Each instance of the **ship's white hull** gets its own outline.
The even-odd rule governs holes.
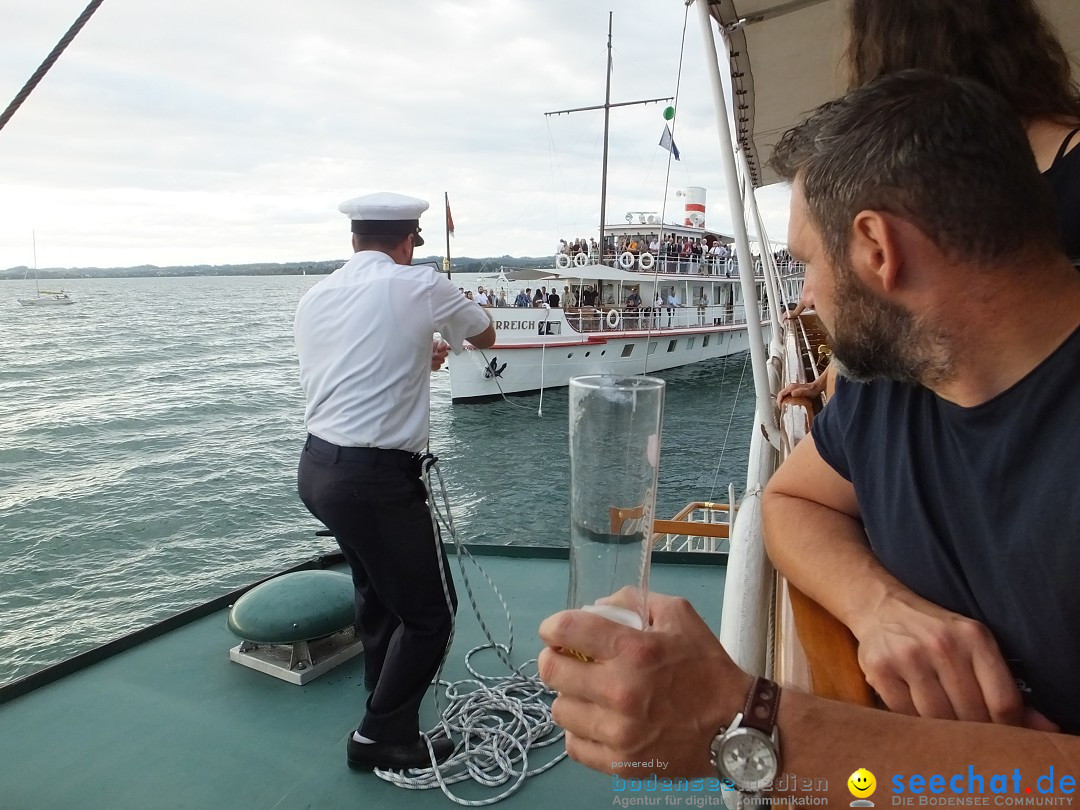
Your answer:
[[[605,319],[600,332],[579,332],[570,328],[563,311],[521,310],[505,309],[493,311],[498,333],[503,334],[501,314],[518,313],[521,320],[510,322],[524,324],[529,336],[509,336],[483,352],[467,346],[464,352],[449,359],[452,401],[457,402],[490,400],[509,394],[520,394],[567,386],[571,377],[593,374],[630,375],[652,373],[743,352],[750,348],[746,323],[726,323],[720,307],[711,307],[703,313],[692,307],[676,311],[672,324],[677,324],[681,315],[684,325],[667,328],[668,314],[661,313],[660,327],[651,329],[609,329]],[[546,329],[551,324],[554,335],[535,334]]]

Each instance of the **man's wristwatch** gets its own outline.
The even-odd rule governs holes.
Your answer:
[[[713,738],[710,747],[712,764],[717,770],[721,779],[730,781],[739,792],[757,792],[768,786],[780,772],[780,757],[778,731],[775,724],[780,695],[780,686],[768,679],[758,676],[752,685],[742,712],[735,715],[732,723]]]

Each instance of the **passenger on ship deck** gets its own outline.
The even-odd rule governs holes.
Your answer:
[[[722,271],[727,255],[726,247],[717,239],[710,250],[710,254],[712,258],[713,269],[712,272],[718,274]]]
[[[642,301],[637,287],[631,287],[625,303],[627,326],[629,328],[640,328],[641,309]]]
[[[1080,436],[1074,428],[1080,393],[1073,374],[1080,361],[1080,279],[1063,250],[1051,199],[1015,114],[1001,98],[973,81],[907,71],[884,77],[822,108],[780,140],[772,164],[792,185],[788,249],[806,264],[806,285],[833,340],[834,355],[859,382],[841,380],[836,395],[766,489],[763,511],[770,554],[785,573],[802,569],[797,584],[855,629],[891,620],[932,633],[892,639],[925,666],[913,692],[899,680],[874,686],[893,697],[895,712],[859,707],[780,688],[739,669],[686,601],[650,594],[650,630],[634,630],[585,611],[562,611],[541,624],[540,676],[558,695],[552,709],[572,757],[596,769],[631,776],[731,778],[742,789],[776,757],[781,765],[767,787],[777,788],[781,776],[826,778],[830,803],[848,802],[847,779],[855,767],[892,775],[893,794],[937,793],[931,773],[955,792],[1009,793],[1014,802],[1072,795],[1080,765],[1080,635],[1080,592],[1074,581],[1080,566]],[[711,746],[737,745],[739,731],[747,744],[718,768],[710,762]]]
[[[667,300],[667,309],[668,321],[667,325],[670,329],[672,325],[672,321],[675,310],[681,307],[681,303],[675,287],[671,287]]]
[[[661,321],[664,304],[664,300],[659,288],[658,287],[653,300],[653,318],[651,324],[651,328],[659,328],[661,325]]]
[[[308,432],[298,471],[298,492],[305,506],[332,532],[350,566],[356,593],[356,631],[365,648],[366,715],[347,743],[347,764],[358,769],[419,767],[431,764],[428,749],[420,736],[418,712],[426,690],[442,660],[452,627],[457,598],[449,575],[444,593],[443,572],[449,571],[441,541],[434,535],[421,470],[428,439],[430,373],[442,365],[450,349],[460,353],[465,339],[480,349],[494,345],[495,331],[489,315],[429,265],[411,266],[415,247],[423,244],[418,219],[429,203],[399,194],[375,193],[349,200],[339,207],[351,220],[353,258],[302,296],[296,312],[294,330],[301,382],[307,401],[305,420]],[[443,737],[432,741],[437,761],[450,755],[454,743]],[[443,340],[432,341],[436,330]]]
[[[1065,248],[1074,265],[1080,264],[1080,148],[1080,89],[1072,78],[1069,57],[1032,0],[957,0],[947,3],[925,0],[897,3],[890,0],[854,0],[850,6],[848,62],[853,89],[882,75],[910,67],[975,79],[1003,96],[1021,122],[1038,167],[1052,188],[1057,211],[1050,216],[1060,226]],[[860,661],[867,679],[890,707],[941,713],[945,709],[938,695],[943,666],[925,652],[910,661],[907,645],[897,642],[898,637],[920,638],[932,647],[944,640],[980,651],[986,646],[981,639],[957,639],[947,614],[929,618],[923,610],[909,614],[910,628],[893,619],[888,624],[868,623],[859,625]],[[778,402],[788,396],[814,396],[835,386],[836,367],[833,363],[811,383],[787,386],[778,396]],[[981,672],[966,679],[986,693],[1000,689],[991,676]],[[916,592],[927,594],[917,580],[905,596],[914,602]]]
[[[1051,461],[1071,453],[1059,444],[1071,400],[1069,377],[1080,358],[1080,280],[1072,273],[1058,279],[1062,245],[1050,197],[1038,176],[1027,194],[1019,168],[990,175],[997,184],[960,175],[951,187],[945,179],[974,169],[972,143],[990,138],[958,126],[964,119],[945,117],[956,130],[934,132],[938,142],[969,134],[971,142],[954,147],[956,171],[894,172],[890,187],[904,190],[890,195],[882,184],[864,196],[883,210],[904,210],[940,257],[892,233],[894,267],[875,268],[882,285],[869,287],[875,296],[829,313],[823,287],[807,284],[843,372],[832,402],[770,484],[770,502],[776,504],[767,537],[770,555],[790,580],[853,629],[866,677],[891,709],[939,717],[1036,723],[1043,715],[1067,730],[1080,733],[1080,696],[1055,681],[1055,672],[1080,671],[1080,643],[1064,643],[1080,619],[1080,598],[1062,576],[1080,561],[1058,546],[1080,525],[1080,509],[1069,509],[1076,483],[1074,467]],[[795,510],[810,514],[806,501],[844,510],[866,530],[849,536],[790,534]],[[820,578],[821,564],[829,565],[830,584],[846,571],[858,582],[840,595]],[[792,226],[791,254],[805,259],[806,242]],[[918,260],[937,263],[943,278],[928,278]],[[921,387],[876,382],[861,386],[843,378],[897,380]],[[823,256],[836,262],[847,255],[827,241]],[[1018,322],[1018,301],[1041,315]],[[952,188],[946,205],[944,196],[928,189],[936,174],[939,188]],[[851,279],[841,272],[835,285],[846,292]],[[981,160],[1004,163],[987,148]],[[1013,553],[1038,564],[1026,568]],[[963,302],[945,298],[966,291]],[[854,259],[860,234],[856,217]],[[1029,149],[1023,160],[1034,167]]]
[[[701,265],[703,253],[703,249],[700,238],[692,241],[691,248],[691,256],[690,273],[694,274],[698,273]]]
[[[847,55],[852,89],[887,73],[914,68],[976,79],[1002,95],[1022,121],[1038,167],[1053,188],[1066,254],[1080,267],[1080,142],[1080,89],[1072,78],[1069,56],[1033,0],[911,0],[854,0],[849,10],[850,42]]]

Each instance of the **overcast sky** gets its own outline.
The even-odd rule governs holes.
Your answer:
[[[443,247],[442,192],[448,192],[456,228],[452,254],[469,256],[544,255],[562,238],[591,237],[598,233],[603,112],[545,118],[546,111],[603,103],[608,10],[615,11],[612,102],[675,95],[684,18],[681,0],[427,0],[411,4],[381,0],[184,0],[107,0],[0,135],[0,268],[33,264],[32,233],[40,267],[214,264],[344,258],[350,251],[347,221],[336,209],[341,200],[373,191],[391,190],[423,197],[433,204],[421,223],[433,253]],[[683,157],[671,170],[668,212],[682,207],[674,191],[689,185],[707,188],[709,227],[730,229],[701,29],[694,10],[688,18],[675,138]],[[657,145],[664,126],[661,104],[612,110],[608,222],[622,222],[625,212],[662,209],[668,153]],[[85,6],[85,0],[0,0],[5,46],[0,52],[0,105],[6,105]],[[759,197],[771,238],[784,239],[787,192],[777,186]]]

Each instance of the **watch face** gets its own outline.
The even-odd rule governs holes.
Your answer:
[[[737,728],[723,735],[718,741],[715,763],[722,775],[731,780],[735,787],[742,791],[757,791],[769,785],[777,775],[779,764],[776,748],[771,739],[756,729],[746,728]]]

